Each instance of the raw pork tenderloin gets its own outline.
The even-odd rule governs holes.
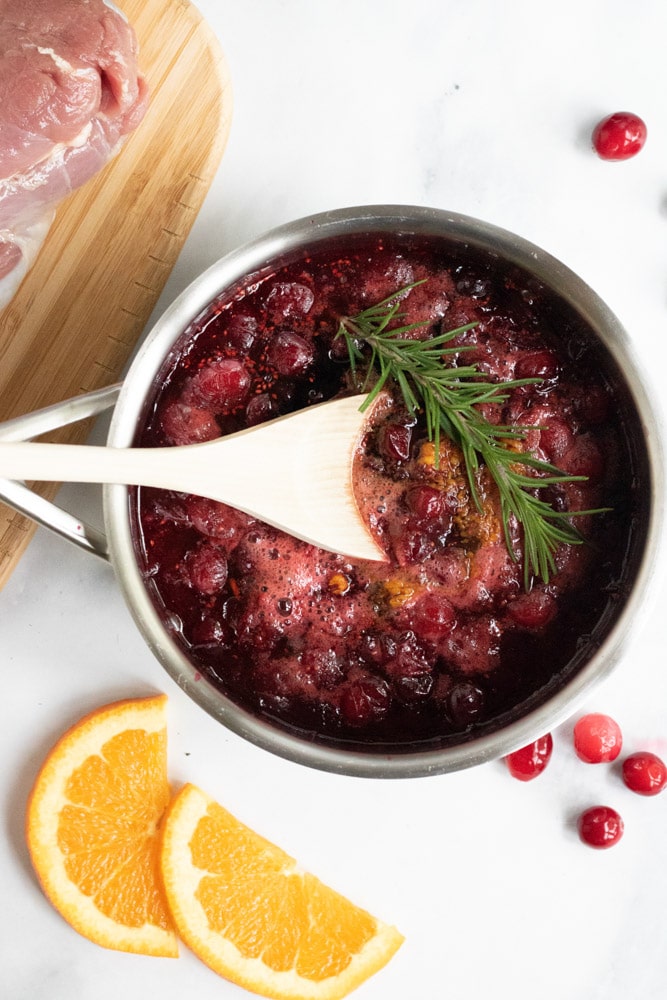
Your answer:
[[[0,0],[0,309],[10,300],[31,264],[49,228],[56,204],[100,170],[118,149],[124,137],[140,123],[147,106],[147,88],[138,68],[136,35],[124,16],[104,0]]]

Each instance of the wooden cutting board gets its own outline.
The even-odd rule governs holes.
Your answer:
[[[11,303],[0,314],[0,421],[117,381],[153,309],[202,204],[224,152],[231,118],[231,90],[225,61],[216,38],[197,10],[186,0],[114,0],[134,26],[140,43],[140,64],[151,88],[151,102],[145,119],[108,166],[60,206],[45,245]],[[35,530],[33,524],[0,502],[0,587],[6,582]],[[81,443],[90,429],[86,424],[65,428],[51,439]],[[40,494],[53,499],[58,485],[39,486]]]

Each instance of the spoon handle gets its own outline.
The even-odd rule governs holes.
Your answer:
[[[165,448],[122,448],[19,442],[0,442],[0,476],[11,479],[148,486],[198,494],[231,505],[321,547],[365,559],[385,559],[361,521],[352,490],[351,475],[353,454],[360,438],[365,417],[358,411],[362,397],[350,397],[307,409],[260,426],[200,444]]]

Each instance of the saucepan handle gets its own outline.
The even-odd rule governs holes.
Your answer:
[[[85,550],[105,560],[109,560],[108,543],[104,533],[89,525],[33,491],[23,483],[0,478],[0,500],[26,517],[64,537]],[[26,441],[55,429],[98,415],[115,405],[121,387],[119,383],[53,405],[31,413],[0,423],[0,441]]]

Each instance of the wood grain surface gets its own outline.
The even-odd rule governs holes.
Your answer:
[[[143,122],[107,167],[58,208],[56,219],[35,264],[10,304],[0,314],[0,421],[117,381],[152,311],[196,217],[223,155],[231,118],[231,90],[226,64],[218,42],[198,11],[185,0],[116,0],[135,28],[140,42],[140,64],[151,89],[150,107]],[[0,587],[6,582],[33,534],[34,525],[0,502]],[[79,424],[63,429],[49,439],[78,443],[84,440],[90,427]],[[47,484],[37,488],[44,497],[53,498],[59,485]]]

